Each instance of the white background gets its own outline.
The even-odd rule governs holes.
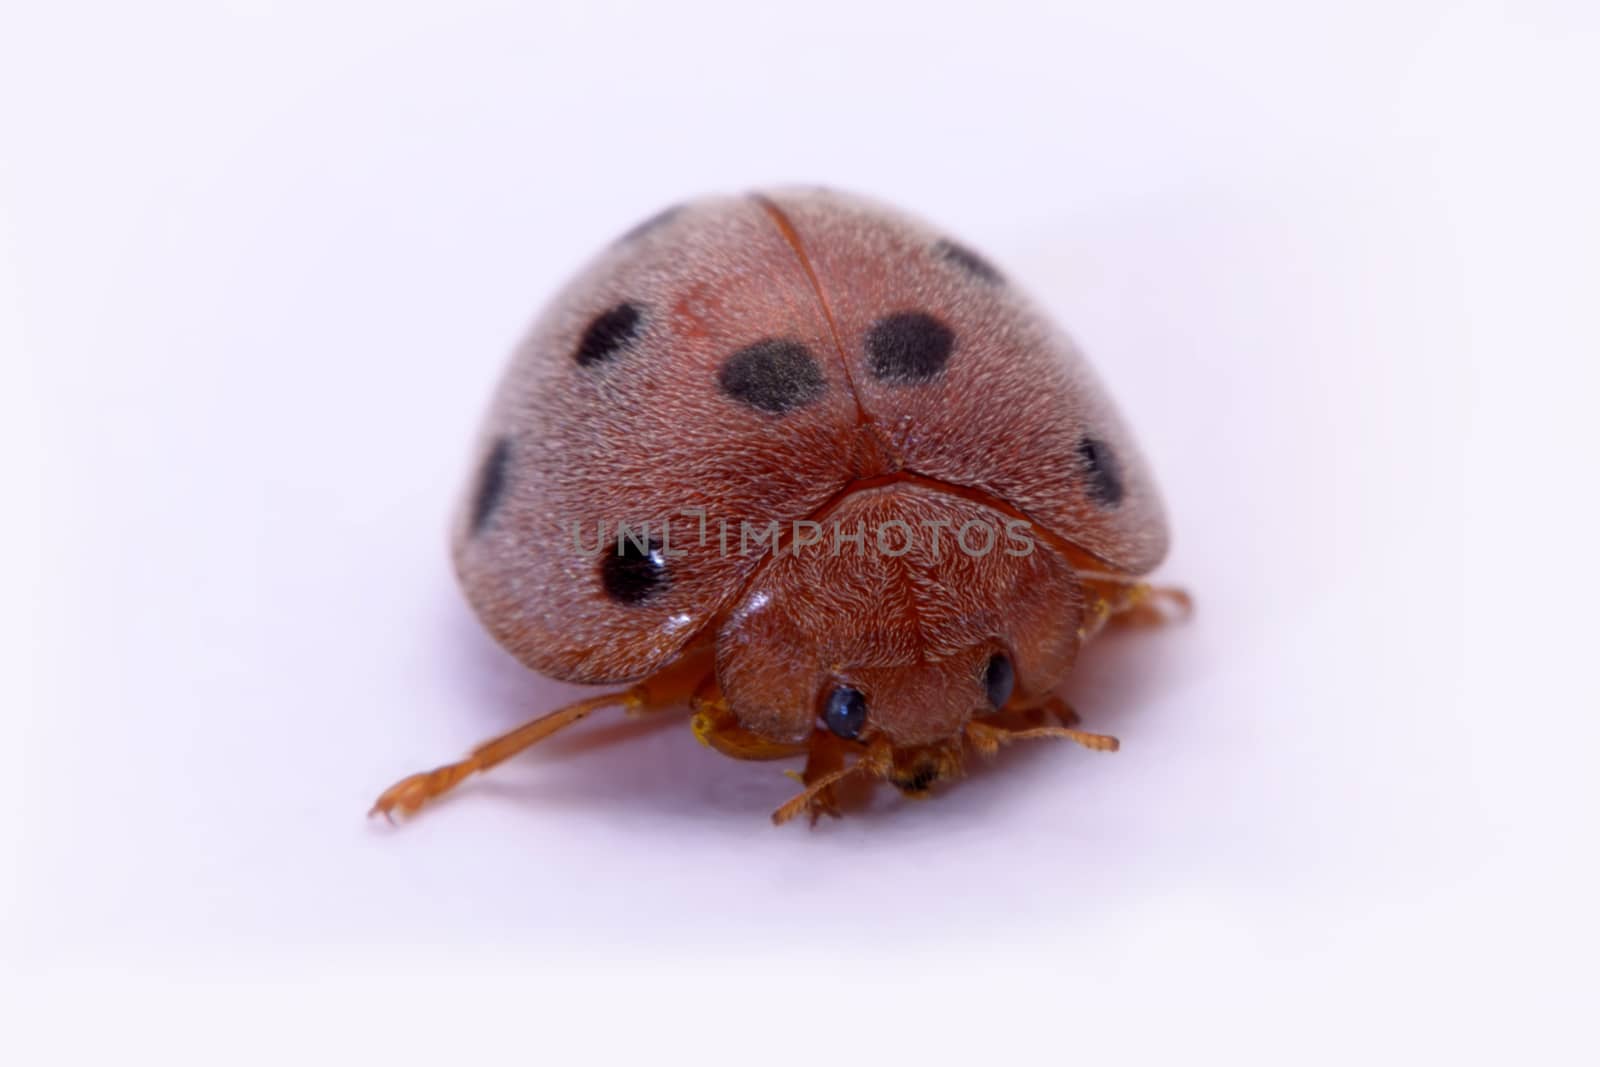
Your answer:
[[[1474,1058],[1592,1063],[1596,933],[1593,493],[1600,19],[1581,3],[874,5],[788,4],[9,5],[0,28],[0,307],[6,471],[3,941],[16,1061],[566,1061],[594,1056],[1008,1062],[1017,1054],[1155,1062]],[[363,818],[376,791],[570,695],[516,666],[481,634],[452,584],[444,537],[476,422],[508,349],[548,293],[613,235],[672,200],[784,181],[820,182],[896,201],[983,249],[1078,336],[1139,434],[1168,496],[1176,547],[1162,575],[1196,592],[1194,622],[1093,647],[1072,690],[1088,726],[1122,736],[1114,758],[1056,745],[1016,753],[928,803],[887,802],[862,818],[774,830],[765,817],[794,787],[774,765],[732,763],[698,746],[680,720],[633,728],[595,722],[481,779],[397,832]]]

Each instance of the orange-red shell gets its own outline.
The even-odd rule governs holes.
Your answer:
[[[1029,589],[1073,592],[1067,550],[1101,568],[1135,576],[1152,570],[1167,550],[1161,503],[1140,452],[1077,349],[1009,281],[940,231],[872,202],[830,191],[807,189],[693,202],[665,214],[614,243],[559,294],[518,349],[492,404],[478,450],[479,468],[454,528],[454,561],[470,601],[494,637],[527,665],[557,678],[585,682],[637,680],[665,666],[693,640],[726,623],[725,640],[772,641],[775,665],[795,643],[795,610],[758,628],[736,609],[759,586],[787,590],[798,605],[813,582],[833,583],[834,602],[851,583],[824,563],[773,557],[771,550],[719,551],[717,522],[731,523],[735,549],[743,522],[764,531],[849,508],[922,508],[1022,522],[1047,546],[1035,556],[971,567],[959,561],[933,564],[947,593],[938,601],[969,632],[1004,629],[1026,679],[1033,648],[1054,674],[1071,666],[1071,650],[1060,651],[1082,605],[1043,603]],[[598,526],[611,553],[618,524],[656,534],[670,520],[670,559],[648,596],[619,598],[596,556]],[[935,369],[895,364],[893,316],[915,342],[930,320],[949,333],[947,355]],[[769,732],[800,729],[819,669],[790,664],[766,677],[794,677],[793,710],[763,697]],[[862,589],[884,588],[921,556],[853,573]],[[856,620],[839,626],[841,642],[887,640]],[[765,379],[728,364],[750,350]],[[939,619],[930,619],[922,644],[938,641]],[[954,647],[934,655],[977,655]]]

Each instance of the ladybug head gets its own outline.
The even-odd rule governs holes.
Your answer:
[[[967,724],[1038,704],[1072,669],[1083,610],[1082,594],[1069,566],[1042,543],[1005,550],[1004,517],[976,502],[921,487],[896,486],[854,493],[837,507],[837,521],[867,532],[862,544],[837,553],[827,541],[768,558],[717,636],[717,671],[723,694],[741,727],[776,742],[797,742],[821,734],[880,753],[881,773],[907,793],[920,793],[957,770]],[[958,541],[951,532],[976,521],[993,526],[996,537]],[[872,531],[886,525],[912,538],[879,539]]]

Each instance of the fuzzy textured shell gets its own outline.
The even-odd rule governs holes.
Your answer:
[[[1147,464],[1075,346],[985,261],[924,224],[876,203],[830,191],[806,189],[696,201],[646,221],[603,253],[557,296],[518,349],[493,401],[477,451],[477,471],[453,528],[455,566],[470,602],[494,637],[524,663],[555,678],[590,683],[640,679],[665,665],[731,605],[766,557],[753,546],[739,552],[741,527],[805,520],[858,481],[903,471],[981,492],[1011,506],[1041,528],[1130,576],[1153,570],[1167,550],[1166,521]],[[606,573],[619,524],[651,537],[633,572]],[[719,519],[730,532],[726,551],[718,542]]]

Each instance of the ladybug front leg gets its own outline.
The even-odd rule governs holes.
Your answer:
[[[710,668],[701,656],[683,657],[659,673],[624,690],[597,695],[562,707],[474,748],[465,759],[407,777],[382,793],[368,815],[381,815],[393,821],[393,813],[413,814],[429,801],[445,793],[471,775],[486,770],[601,709],[621,705],[629,715],[686,706],[695,682]]]
[[[775,742],[742,727],[716,683],[715,675],[711,675],[704,680],[693,696],[691,703],[694,713],[690,724],[697,739],[703,744],[731,758],[747,760],[774,760],[794,757],[806,752],[806,743]]]
[[[407,777],[383,792],[368,815],[381,815],[393,822],[393,812],[413,814],[429,801],[447,792],[473,773],[486,770],[564,728],[583,719],[596,710],[617,704],[626,707],[643,706],[646,690],[641,684],[624,691],[603,694],[573,703],[549,713],[476,747],[465,759]]]
[[[813,825],[822,814],[839,816],[838,798],[833,783],[844,776],[850,745],[832,734],[818,730],[806,741],[797,743],[772,741],[742,727],[718,689],[714,678],[709,678],[694,698],[695,713],[691,725],[701,743],[733,758],[749,760],[776,760],[806,754],[804,770],[784,772],[807,786],[805,809],[811,813]]]
[[[785,772],[808,788],[809,800],[806,806],[813,826],[824,815],[840,817],[838,782],[847,764],[848,747],[846,742],[828,732],[818,730],[814,735],[807,751],[807,757],[803,772]],[[827,778],[830,784],[823,785],[813,793],[809,790]]]
[[[813,824],[822,813],[835,805],[834,790],[839,783],[858,774],[871,779],[886,777],[894,767],[893,751],[886,739],[879,738],[860,751],[854,762],[846,762],[843,749],[836,765],[832,754],[819,755],[814,768],[808,757],[807,772],[801,776],[806,782],[806,789],[776,809],[771,816],[773,823],[781,825],[803,812],[811,812]],[[822,740],[820,734],[814,737],[812,752],[818,752]]]

